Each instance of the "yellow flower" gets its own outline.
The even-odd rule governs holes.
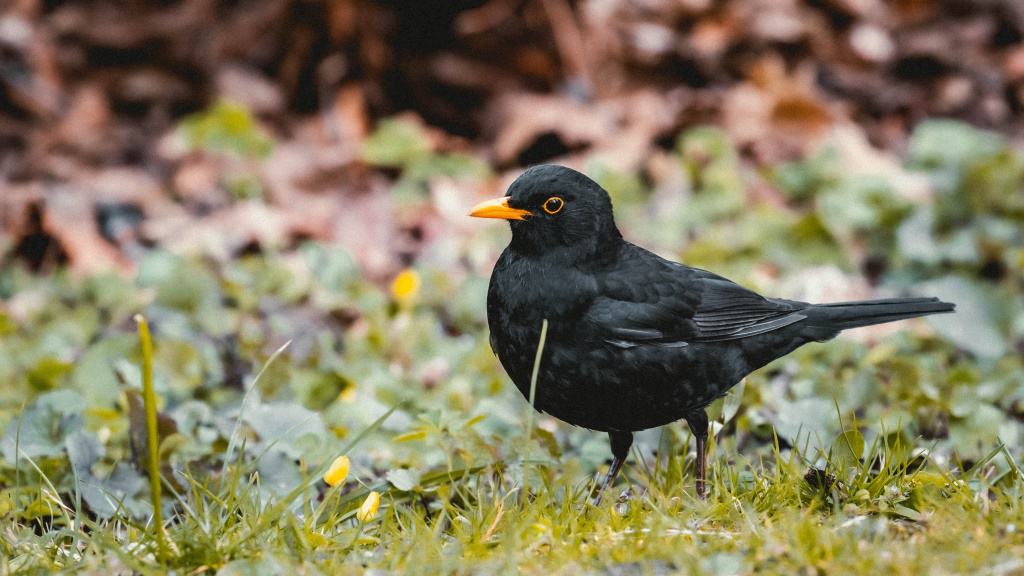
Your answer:
[[[357,391],[355,385],[348,385],[343,389],[339,395],[339,399],[343,402],[348,403],[352,403],[356,400],[357,396]]]
[[[391,283],[390,291],[395,300],[404,305],[410,303],[418,294],[421,282],[419,274],[411,268],[407,268],[398,274]]]
[[[347,477],[350,467],[350,462],[347,456],[342,455],[336,458],[328,469],[324,474],[323,479],[329,486],[334,487],[343,483]]]
[[[362,504],[357,512],[357,519],[361,522],[366,522],[373,519],[376,515],[380,504],[380,494],[376,491],[371,491]]]

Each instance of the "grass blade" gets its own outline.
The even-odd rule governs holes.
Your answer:
[[[153,347],[148,322],[142,314],[137,314],[134,318],[137,324],[142,353],[143,364],[142,368],[143,392],[143,397],[146,421],[148,462],[148,470],[151,492],[151,500],[153,508],[153,516],[159,553],[162,558],[170,557],[170,548],[163,525],[161,495],[162,484],[160,474],[159,439],[158,434],[156,396],[153,381]]]

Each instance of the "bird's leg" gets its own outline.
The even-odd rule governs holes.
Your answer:
[[[609,436],[613,459],[610,467],[605,477],[593,498],[592,502],[595,506],[600,503],[602,494],[613,483],[619,472],[623,463],[627,457],[628,453],[633,441],[633,432],[609,431]]]
[[[702,408],[686,415],[685,419],[692,433],[696,439],[696,458],[695,462],[696,478],[696,491],[698,498],[703,499],[706,497],[706,454],[709,425],[708,419],[706,413]]]

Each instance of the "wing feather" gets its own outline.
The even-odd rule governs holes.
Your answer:
[[[606,274],[599,284],[603,287],[582,320],[594,328],[605,342],[621,348],[641,346],[681,347],[694,342],[708,342],[740,339],[780,329],[807,318],[799,311],[807,306],[803,303],[769,299],[724,278],[705,271],[666,261],[646,251],[635,256],[634,265],[628,264]]]

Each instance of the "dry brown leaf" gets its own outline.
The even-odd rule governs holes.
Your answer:
[[[934,192],[929,179],[924,173],[908,171],[902,164],[899,159],[872,146],[861,128],[854,123],[844,122],[833,127],[828,137],[819,144],[821,148],[827,148],[836,155],[838,165],[842,166],[844,176],[855,177],[880,177],[893,186],[894,190],[908,200],[917,203],[926,203],[931,201]]]
[[[894,56],[896,47],[893,39],[887,30],[878,25],[867,23],[863,23],[855,26],[849,34],[849,43],[854,52],[863,60],[874,63],[882,63],[887,62]]]
[[[813,70],[806,66],[791,74],[786,71],[784,63],[778,58],[768,58],[761,61],[751,70],[750,79],[727,93],[723,107],[723,118],[726,129],[740,145],[759,144],[772,155],[771,150],[781,151],[792,150],[803,152],[813,146],[824,136],[838,114],[819,92],[815,83]],[[761,159],[768,162],[786,159],[775,156]]]
[[[586,152],[568,154],[559,159],[578,163],[584,155],[621,170],[629,170],[640,164],[656,138],[671,128],[683,105],[683,93],[678,91],[662,94],[647,90],[640,90],[623,96],[586,104],[566,96],[544,96],[533,94],[513,94],[500,99],[493,114],[496,130],[493,148],[498,162],[504,164],[513,164],[527,149],[541,138],[553,134],[572,152]]]
[[[364,274],[371,279],[382,281],[390,277],[400,264],[391,247],[394,237],[395,223],[393,217],[393,207],[390,196],[385,193],[359,193],[345,195],[343,206],[331,223],[331,239],[344,247],[356,260]],[[381,181],[378,185],[382,188],[386,185]]]
[[[69,267],[74,272],[84,276],[103,272],[116,271],[128,276],[134,270],[132,262],[116,247],[103,238],[97,227],[94,204],[86,193],[71,186],[58,185],[47,191],[46,196],[44,226],[47,232],[57,239],[67,254]]]
[[[285,108],[285,99],[278,86],[257,71],[246,67],[235,65],[229,65],[218,71],[215,79],[217,92],[220,98],[243,104],[255,114],[264,115],[273,115],[280,114]]]

